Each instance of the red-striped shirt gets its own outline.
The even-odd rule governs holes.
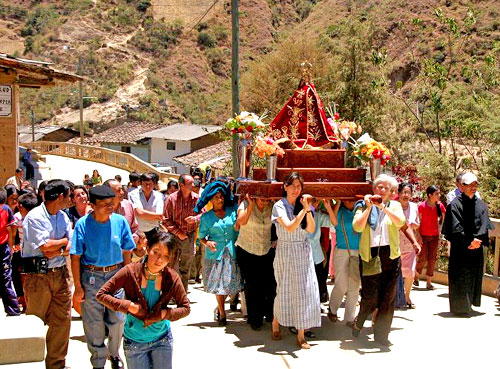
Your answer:
[[[194,208],[199,198],[198,194],[191,192],[190,196],[186,199],[184,199],[180,190],[178,190],[167,197],[165,201],[164,212],[165,219],[163,224],[172,234],[176,235],[180,232],[187,234],[194,232],[197,228],[197,224],[189,224],[184,220],[189,216],[195,216]]]

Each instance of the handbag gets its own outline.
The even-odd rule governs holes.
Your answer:
[[[371,255],[371,249],[370,252],[370,259],[371,260],[367,261],[362,260],[362,275],[365,276],[371,276],[381,274],[382,272],[381,260],[379,255],[380,247],[380,243],[377,249],[377,253],[376,257],[372,258]],[[381,223],[382,217],[381,218],[379,214],[379,218],[377,222],[377,227],[379,227]]]
[[[377,252],[377,256],[373,258],[372,258],[367,262],[363,260],[362,261],[362,275],[365,276],[371,276],[381,274],[382,272],[381,262],[379,254],[378,255],[379,249]]]
[[[351,255],[351,252],[347,235],[344,225],[343,216],[343,214],[341,214],[341,225],[345,240],[349,256],[349,275],[359,280],[360,279],[359,262],[359,257],[354,255]]]

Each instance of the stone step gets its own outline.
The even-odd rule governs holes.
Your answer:
[[[299,172],[305,182],[364,182],[366,177],[366,169],[356,168],[281,168],[277,168],[276,173],[276,181],[282,181],[288,175],[293,172]],[[253,168],[253,179],[259,181],[265,181],[267,178],[265,168]]]
[[[277,167],[282,168],[343,168],[346,164],[344,159],[346,151],[343,149],[329,149],[307,150],[290,150],[286,149],[284,157],[278,157]]]
[[[372,187],[370,183],[366,182],[304,182],[303,192],[320,199],[325,198],[337,198],[345,200],[350,199],[359,199],[366,194],[372,193]],[[278,199],[282,198],[283,182],[276,182],[270,183],[252,180],[246,181],[238,181],[236,190],[238,195],[243,196],[248,193],[254,197],[273,199]]]
[[[33,362],[43,361],[45,356],[45,342],[46,328],[41,320],[35,316],[31,315],[22,315],[15,317],[6,317],[2,316],[0,319],[0,365]]]

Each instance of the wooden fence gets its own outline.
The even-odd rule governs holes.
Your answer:
[[[149,172],[156,173],[163,182],[167,183],[171,179],[178,179],[179,175],[175,174],[167,173],[160,171],[150,164],[145,162],[134,155],[110,149],[99,147],[61,142],[38,141],[31,143],[24,143],[22,146],[29,148],[43,155],[56,155],[76,159],[96,162],[108,165],[130,172],[135,172],[140,173]]]

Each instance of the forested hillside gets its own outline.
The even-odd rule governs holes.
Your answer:
[[[260,113],[268,109],[272,118],[299,82],[298,64],[306,59],[312,62],[315,84],[325,103],[336,107],[343,118],[357,121],[375,137],[388,143],[394,152],[393,164],[401,164],[405,173],[416,169],[422,183],[438,183],[448,187],[457,171],[468,167],[482,174],[483,192],[490,201],[492,210],[498,211],[500,164],[499,82],[500,6],[497,1],[424,0],[241,0],[241,15],[242,107]],[[127,108],[131,119],[167,124],[177,121],[221,125],[231,113],[230,71],[231,45],[230,0],[211,2],[200,1],[194,9],[193,1],[171,0],[0,0],[0,51],[24,57],[54,62],[58,68],[85,75],[85,120],[95,122],[94,127],[117,124],[124,120]],[[76,126],[78,121],[76,89],[72,86],[38,91],[23,91],[23,121],[28,122],[27,103],[33,103],[38,123],[54,122]]]

